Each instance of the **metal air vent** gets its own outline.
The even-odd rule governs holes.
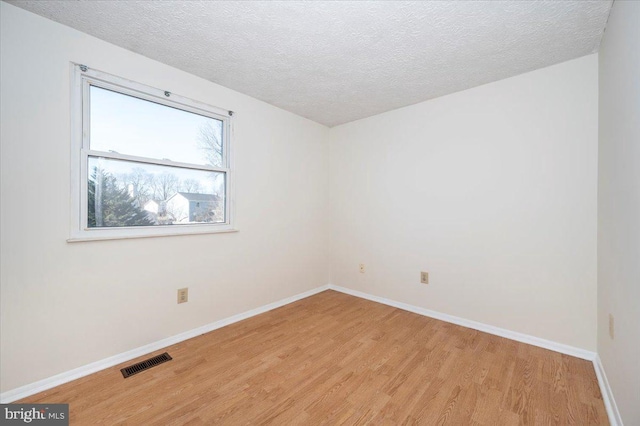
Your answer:
[[[128,367],[121,369],[124,378],[126,378],[143,371],[168,361],[172,360],[171,356],[166,352],[162,354],[143,361],[132,365]]]

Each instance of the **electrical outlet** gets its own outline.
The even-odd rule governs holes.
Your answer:
[[[423,272],[425,271],[421,272],[420,280],[422,284],[428,284],[429,281],[428,272]]]
[[[365,264],[361,263],[360,265],[359,263],[359,272],[361,273],[365,273]]]
[[[614,329],[614,318],[612,314],[609,314],[609,334],[611,339],[614,339],[614,334],[615,336]]]
[[[177,302],[179,304],[188,302],[188,288],[181,288],[183,289],[178,289],[178,293]]]

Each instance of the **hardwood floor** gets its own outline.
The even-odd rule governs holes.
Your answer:
[[[28,398],[20,402],[70,403],[70,424],[192,425],[288,424],[420,424],[425,425],[572,424],[609,424],[592,364],[587,361],[458,326],[332,291],[326,291],[303,300],[164,349],[149,356],[168,351],[173,360],[126,379],[118,370],[148,356],[108,369]]]

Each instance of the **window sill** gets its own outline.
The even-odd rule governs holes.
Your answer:
[[[138,231],[123,229],[85,231],[76,235],[74,235],[67,239],[67,243],[73,243],[94,241],[151,238],[175,236],[182,236],[225,233],[235,233],[240,231],[234,228],[228,228],[206,229],[200,227],[192,229],[171,229],[173,228],[158,230],[154,229],[153,232],[142,233]]]

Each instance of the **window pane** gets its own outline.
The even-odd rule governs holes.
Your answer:
[[[89,157],[88,164],[88,228],[167,225],[202,223],[225,223],[225,173],[155,165],[95,157]]]
[[[158,159],[168,159],[173,161],[218,167],[222,167],[223,131],[223,121],[170,107],[90,85],[90,149],[108,152],[113,151],[123,154]]]

